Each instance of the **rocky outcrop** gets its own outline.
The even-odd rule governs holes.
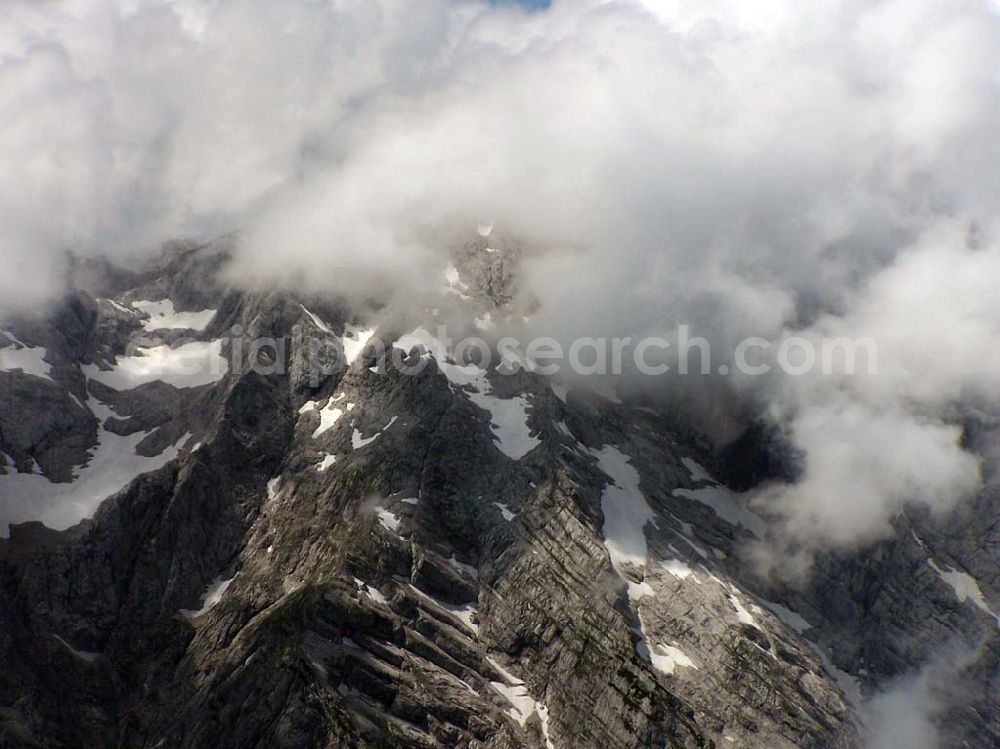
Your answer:
[[[969,540],[970,527],[901,519],[898,540],[856,555],[823,557],[810,587],[794,589],[761,583],[741,560],[740,549],[767,525],[702,468],[714,461],[691,430],[662,413],[581,393],[558,396],[546,379],[528,371],[508,377],[458,366],[426,345],[406,345],[405,361],[426,364],[418,374],[402,374],[379,359],[404,332],[348,316],[342,307],[276,293],[247,294],[222,288],[214,278],[226,249],[183,246],[111,299],[79,298],[80,326],[59,322],[13,331],[23,344],[47,349],[52,378],[1,371],[0,445],[22,471],[33,458],[51,479],[81,470],[88,451],[108,437],[139,438],[130,450],[163,464],[135,476],[76,525],[58,532],[35,522],[15,525],[0,548],[0,746],[237,747],[762,747],[846,747],[859,745],[856,686],[868,692],[926,662],[926,654],[943,642],[979,643],[959,667],[965,684],[978,685],[949,734],[971,747],[989,747],[998,734],[989,701],[996,687],[995,571]],[[216,340],[227,367],[212,382],[155,379],[124,389],[101,382],[149,322],[131,302],[170,299],[176,311],[217,310],[203,329],[166,331],[163,355],[192,340],[207,351]],[[507,303],[519,249],[487,233],[460,250],[455,260],[465,290],[455,304]],[[983,587],[983,605],[958,600],[939,570],[973,571]],[[61,399],[80,399],[77,415],[59,416]],[[739,458],[766,473],[768,463]]]

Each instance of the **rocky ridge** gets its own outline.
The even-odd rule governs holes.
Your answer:
[[[998,526],[994,487],[975,500],[978,515],[941,520],[906,514],[895,539],[851,555],[824,555],[807,587],[794,589],[757,580],[740,555],[744,543],[767,533],[767,521],[713,476],[728,473],[696,431],[664,413],[578,389],[567,392],[531,370],[508,375],[449,360],[430,334],[434,316],[402,327],[386,313],[356,317],[341,303],[227,289],[213,280],[227,253],[224,243],[173,247],[159,267],[96,291],[80,290],[44,321],[12,321],[0,342],[0,507],[11,526],[0,552],[0,746],[241,747],[858,747],[863,730],[862,699],[952,646],[965,653],[955,670],[964,688],[942,722],[949,746],[990,747],[998,740]],[[513,297],[519,247],[485,229],[455,252],[443,295],[469,318],[501,314]],[[405,375],[384,361],[394,355],[422,371]]]

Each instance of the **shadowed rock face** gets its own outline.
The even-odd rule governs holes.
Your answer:
[[[918,667],[944,643],[975,643],[978,649],[962,666],[963,707],[948,723],[948,746],[992,747],[1000,737],[996,716],[997,626],[985,609],[960,600],[936,570],[968,570],[982,588],[984,607],[997,610],[996,540],[997,524],[900,517],[898,538],[853,556],[823,556],[811,584],[800,590],[769,588],[752,579],[739,554],[754,531],[719,503],[741,501],[698,467],[713,462],[686,426],[649,410],[574,391],[563,401],[544,378],[527,372],[487,387],[450,381],[448,362],[431,357],[418,375],[381,370],[372,345],[345,370],[310,378],[311,363],[336,361],[375,320],[349,319],[340,304],[220,289],[212,279],[225,249],[175,247],[156,272],[118,277],[109,299],[81,294],[46,322],[14,321],[9,330],[25,345],[45,348],[51,377],[0,371],[0,449],[11,458],[0,481],[0,508],[30,467],[38,472],[40,503],[51,481],[85,480],[87,451],[97,462],[101,445],[120,444],[160,466],[123,478],[125,485],[63,532],[32,522],[15,525],[0,543],[0,746],[195,747],[850,747],[860,742],[852,689],[867,691]],[[240,328],[221,348],[228,365],[213,382],[187,387],[156,380],[121,389],[98,381],[145,331],[146,318],[130,303],[170,299],[177,312],[217,311],[203,330],[168,330],[163,339],[208,344]],[[455,252],[465,291],[452,301],[470,314],[508,302],[520,251],[509,239],[481,237]],[[483,403],[488,389],[498,399],[522,398],[532,449],[513,459]],[[264,336],[287,341],[283,350],[255,351],[251,341]],[[403,331],[382,327],[374,334],[389,346]],[[622,513],[625,504],[643,511],[639,522]],[[760,459],[739,458],[759,472]],[[996,503],[977,499],[986,515]]]

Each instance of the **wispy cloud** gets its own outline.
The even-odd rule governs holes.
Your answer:
[[[231,279],[326,293],[408,295],[436,286],[448,259],[445,235],[488,219],[526,241],[524,291],[541,301],[535,324],[556,337],[651,335],[685,322],[722,352],[750,334],[776,342],[789,335],[872,336],[881,346],[877,378],[783,376],[709,384],[711,399],[775,420],[804,454],[803,482],[770,488],[760,498],[783,517],[786,535],[820,546],[851,546],[888,532],[888,519],[909,499],[947,509],[978,484],[977,462],[961,446],[960,404],[997,394],[999,297],[990,286],[1000,270],[997,238],[1000,35],[996,13],[980,0],[839,0],[831,2],[636,0],[558,0],[543,12],[470,0],[380,0],[366,3],[179,0],[152,4],[88,0],[47,3],[9,0],[0,29],[0,97],[10,114],[0,121],[0,206],[0,297],[7,308],[38,305],[61,287],[66,250],[129,261],[171,237],[242,231]]]

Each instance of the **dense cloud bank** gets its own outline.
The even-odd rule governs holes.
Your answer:
[[[636,0],[557,0],[545,11],[463,0],[164,2],[7,0],[0,11],[0,150],[5,167],[0,173],[0,298],[9,310],[36,307],[61,287],[68,252],[133,261],[169,238],[241,231],[232,279],[244,284],[286,284],[312,292],[389,296],[437,287],[447,258],[445,237],[487,220],[526,241],[524,291],[540,300],[536,329],[558,337],[671,335],[682,322],[713,343],[713,357],[727,361],[742,338],[872,338],[878,345],[878,375],[819,374],[728,377],[710,387],[778,424],[804,456],[801,481],[762,489],[757,500],[781,516],[790,551],[807,562],[816,547],[851,547],[888,533],[892,515],[912,499],[945,511],[978,487],[979,461],[962,449],[960,420],[968,407],[997,402],[1000,372],[997,213],[1000,195],[1000,20],[987,0],[838,0],[831,2]]]

